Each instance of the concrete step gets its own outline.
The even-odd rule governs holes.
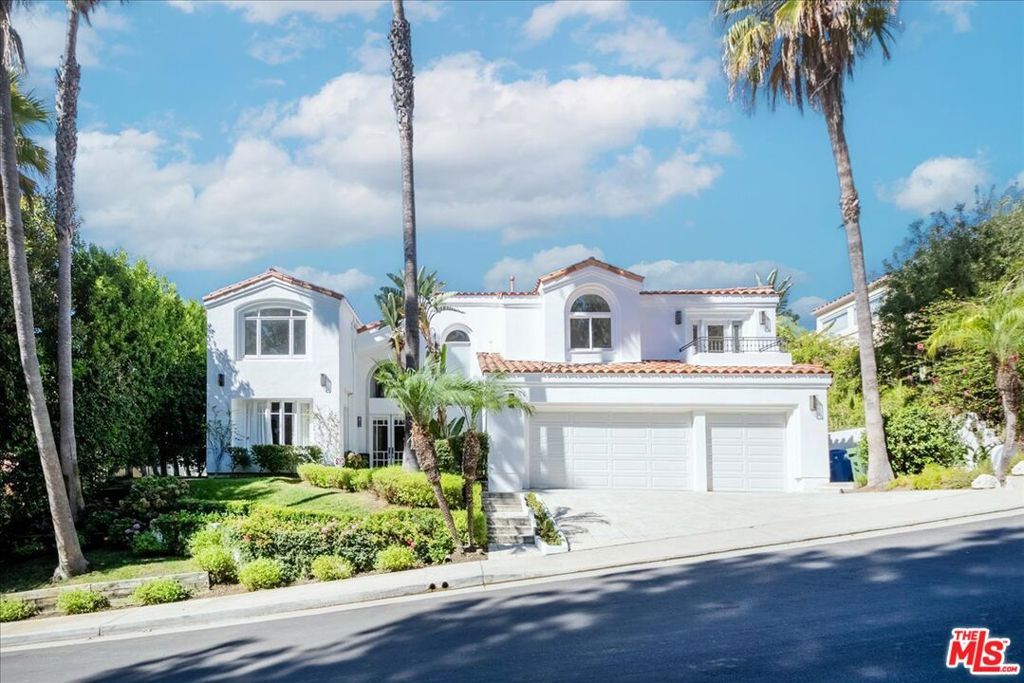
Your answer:
[[[493,536],[502,535],[529,535],[533,534],[533,527],[528,523],[522,525],[493,527],[489,526],[488,529],[489,535]]]
[[[529,518],[524,516],[525,517],[504,517],[490,518],[488,521],[488,527],[501,528],[524,526],[528,527],[531,526]]]
[[[501,535],[491,536],[490,543],[501,546],[528,545],[534,545],[534,537],[532,534],[528,535],[517,535]]]

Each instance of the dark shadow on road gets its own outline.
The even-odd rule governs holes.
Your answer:
[[[723,681],[926,681],[970,679],[964,670],[945,670],[943,659],[951,627],[988,626],[996,635],[1014,638],[1009,660],[1024,664],[1024,524],[1018,519],[992,522],[992,528],[977,527],[954,542],[935,530],[903,535],[896,541],[860,541],[778,553],[751,555],[491,593],[482,592],[455,599],[393,604],[237,627],[94,645],[110,649],[109,666],[84,680],[162,683],[174,681],[271,682],[490,681],[644,681],[648,680]],[[183,638],[197,646],[179,650]]]

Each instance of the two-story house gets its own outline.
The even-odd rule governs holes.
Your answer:
[[[453,293],[450,300],[456,310],[442,312],[434,319],[434,335],[448,347],[448,369],[471,376],[497,372],[521,387],[535,410],[531,416],[508,411],[484,416],[491,442],[487,479],[492,492],[537,488],[679,489],[700,491],[797,490],[812,488],[828,481],[826,393],[832,378],[819,366],[793,364],[775,330],[777,296],[769,287],[644,291],[642,276],[591,258],[542,276],[531,291]],[[321,444],[329,450],[367,452],[374,467],[400,461],[404,426],[402,415],[373,382],[376,365],[392,355],[388,331],[378,323],[362,324],[343,295],[273,270],[205,296],[209,327],[208,413],[211,421],[228,421],[235,445],[262,443]],[[210,472],[226,471],[231,467],[211,442],[207,465]]]
[[[855,342],[858,330],[857,311],[853,292],[849,292],[814,309],[812,313],[815,319],[815,327],[816,331],[835,337]],[[888,276],[884,275],[868,283],[869,303],[873,323],[877,324],[878,313],[882,306],[888,293]]]

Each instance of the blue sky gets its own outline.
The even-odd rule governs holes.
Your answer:
[[[511,273],[524,288],[539,274],[593,254],[646,275],[648,288],[737,285],[775,265],[794,277],[798,312],[851,288],[833,164],[823,120],[815,113],[762,107],[751,117],[727,96],[710,2],[477,3],[409,1],[417,74],[416,145],[420,262],[439,271],[454,290],[504,287]],[[347,293],[365,320],[376,318],[371,295],[401,260],[398,140],[391,105],[386,36],[390,20],[389,2],[197,2],[174,0],[106,5],[83,31],[78,200],[86,239],[145,258],[191,298],[274,265]],[[900,5],[901,30],[890,63],[876,54],[864,59],[848,89],[847,131],[863,208],[862,224],[869,272],[875,275],[914,219],[973,197],[975,186],[1003,188],[1024,172],[1024,2],[918,2]],[[30,69],[27,82],[41,95],[52,99],[53,71],[62,48],[63,5],[45,2],[15,15]]]

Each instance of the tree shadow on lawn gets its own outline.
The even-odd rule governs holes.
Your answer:
[[[172,681],[351,681],[592,681],[650,680],[901,681],[968,680],[967,672],[943,667],[950,629],[959,626],[988,626],[996,636],[1014,638],[1008,661],[1024,663],[1024,525],[1019,519],[990,522],[1000,528],[976,528],[961,540],[947,543],[937,530],[902,535],[898,546],[872,550],[857,542],[636,571],[449,599],[393,604],[136,641],[93,645],[111,648],[111,661],[124,661],[125,649],[146,653],[139,661],[115,665],[86,680],[161,683]],[[178,653],[172,642],[184,637],[213,643]]]

